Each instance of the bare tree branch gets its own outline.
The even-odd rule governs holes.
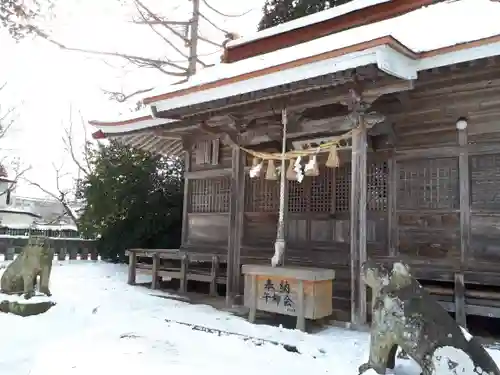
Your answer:
[[[204,41],[205,42],[213,45],[218,47],[222,47],[222,44],[217,43],[210,40],[200,35],[198,35],[198,37],[199,39]]]
[[[155,88],[149,88],[145,89],[137,90],[129,94],[125,94],[122,92],[113,91],[109,91],[104,89],[100,89],[106,94],[109,95],[109,99],[112,100],[122,103],[126,101],[132,97],[137,95],[152,91]]]
[[[165,24],[172,25],[180,25],[185,26],[189,25],[189,21],[180,21],[158,20],[146,20],[142,19],[144,20],[132,20],[131,22],[135,24],[140,24],[157,25],[161,25]]]
[[[188,35],[190,22],[187,23],[186,31],[184,35],[179,32],[173,28],[167,23],[161,22],[162,20],[152,11],[139,0],[134,0],[137,10],[140,12],[143,19],[147,19],[148,17],[153,20],[158,22],[168,30],[178,37],[186,43],[189,42]],[[141,12],[141,8],[146,14],[146,16]]]
[[[123,58],[140,67],[153,67],[167,75],[183,77],[187,75],[187,69],[179,65],[166,60],[155,59],[132,55],[113,52],[100,51],[78,48],[74,47],[70,47],[53,39],[45,32],[34,26],[30,26],[32,32],[49,42],[62,49],[69,51],[79,52],[103,56]],[[162,67],[166,65],[180,70],[183,72],[176,72],[167,70]]]
[[[223,13],[218,10],[209,4],[208,4],[207,0],[202,0],[205,5],[211,10],[216,13],[224,17],[235,17],[235,18],[243,16],[249,13],[252,9],[250,9],[243,13],[238,15],[231,15]]]
[[[157,58],[152,58],[130,54],[75,47],[62,42],[46,31],[34,24],[23,25],[24,29],[33,34],[64,50],[78,52],[90,55],[123,59],[139,68],[153,68],[167,75],[180,78],[180,82],[185,82],[195,73],[197,64],[205,68],[215,65],[207,63],[200,58],[204,56],[209,56],[220,52],[217,51],[203,55],[197,53],[198,40],[219,48],[224,47],[225,44],[200,35],[197,26],[201,18],[218,31],[222,32],[227,39],[231,33],[219,26],[199,11],[198,2],[193,2],[193,14],[191,20],[169,20],[155,12],[141,0],[133,0],[138,14],[131,22],[135,24],[146,25],[159,37],[164,44],[168,46],[185,60],[174,60],[164,56]],[[135,95],[150,91],[150,89],[136,91],[128,96],[119,91],[112,91],[102,90],[113,100],[123,102]],[[222,13],[212,6],[205,0],[201,0],[210,10],[224,17],[240,17],[250,12],[250,10],[238,15],[230,15]],[[172,36],[177,37],[190,52],[184,51]],[[167,35],[166,31],[173,36]]]
[[[91,167],[89,157],[89,147],[87,135],[87,131],[81,113],[79,113],[82,127],[84,132],[84,150],[83,154],[84,160],[86,165],[84,166],[78,159],[76,155],[73,140],[73,135],[72,106],[70,106],[69,125],[69,130],[67,127],[65,130],[65,137],[63,137],[63,142],[65,146],[66,151],[69,153],[72,160],[77,167],[85,176],[89,175],[91,171]]]
[[[145,15],[143,13],[140,8],[141,4],[140,2],[136,1],[135,4],[137,10],[140,16],[143,20],[157,36],[158,36],[166,43],[170,46],[177,52],[187,59],[189,57],[188,56],[157,30],[156,29],[153,24],[149,23],[148,22]],[[147,13],[150,17],[155,17],[155,21],[156,19],[158,23],[162,25],[165,24],[160,22],[157,16],[152,13],[151,13],[149,9],[145,8]],[[181,37],[186,43],[186,38],[181,36]]]
[[[5,154],[4,156],[0,157],[0,176],[6,179],[9,183],[7,187],[4,191],[0,192],[0,196],[6,195],[6,194],[10,195],[19,179],[29,170],[31,169],[31,166],[23,167],[17,157],[11,162],[12,170],[14,175],[8,176],[7,171],[5,164],[8,158]],[[10,107],[2,114],[0,111],[0,139],[4,137],[12,126],[14,122],[14,119],[8,119],[8,117],[14,113],[15,107]],[[0,87],[0,91],[6,87],[7,83],[5,81]],[[5,149],[1,149],[2,151],[6,151]]]
[[[78,219],[70,205],[68,198],[69,190],[65,190],[61,188],[60,183],[60,179],[66,175],[61,173],[62,167],[57,167],[53,164],[54,169],[56,174],[56,185],[57,193],[54,193],[49,190],[45,188],[40,184],[36,182],[32,181],[28,179],[23,179],[29,184],[36,187],[46,194],[59,202],[63,207],[66,213],[72,220],[78,229]]]
[[[14,176],[11,176],[7,178],[9,182],[8,187],[4,191],[0,192],[0,196],[6,195],[10,195],[14,189],[19,180],[23,178],[24,174],[30,170],[31,166],[22,167],[19,163],[14,169]],[[1,160],[0,164],[0,168],[4,168],[2,163],[5,159],[5,157]]]
[[[225,34],[227,34],[230,32],[226,30],[221,28],[218,26],[202,13],[200,12],[199,14],[201,18],[202,18],[206,21],[212,26],[218,30]]]
[[[191,21],[189,22],[181,23],[188,26],[186,29],[185,35],[183,35],[171,27],[171,22],[163,20],[150,9],[143,4],[141,0],[135,0],[135,4],[138,11],[142,19],[142,21],[149,25],[152,30],[180,54],[187,59],[189,59],[189,56],[183,52],[159,32],[154,28],[154,25],[162,25],[169,31],[178,37],[188,46],[190,42],[188,35],[189,29],[190,24],[191,26]],[[196,56],[196,61],[205,68],[214,65],[212,64],[206,64]],[[215,44],[212,41],[204,40],[210,43]],[[145,12],[146,14],[142,13]]]

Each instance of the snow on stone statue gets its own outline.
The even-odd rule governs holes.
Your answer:
[[[500,375],[499,369],[484,348],[475,337],[467,337],[455,321],[426,291],[411,275],[408,265],[396,261],[391,268],[368,261],[363,265],[362,276],[366,284],[372,288],[372,320],[369,361],[359,367],[359,374],[371,369],[381,375],[385,374],[387,368],[393,369],[395,365],[395,355],[398,346],[420,365],[423,375],[453,374],[458,375]]]
[[[7,294],[23,294],[25,299],[29,299],[34,296],[36,290],[34,290],[38,275],[40,278],[40,286],[39,291],[43,294],[50,296],[49,283],[50,276],[54,254],[54,250],[50,246],[46,237],[36,236],[31,236],[27,244],[17,258],[9,264],[2,276],[0,282],[0,292]]]

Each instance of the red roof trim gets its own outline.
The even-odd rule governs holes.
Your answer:
[[[92,134],[92,138],[96,140],[106,139],[106,137],[105,133],[100,130],[97,131],[93,133]]]
[[[296,45],[353,28],[378,22],[405,14],[425,6],[434,4],[440,1],[435,0],[393,0],[389,2],[377,4],[356,10],[327,20],[252,41],[246,43],[233,46],[227,46],[224,52],[224,62],[231,63]]]
[[[148,115],[125,120],[109,122],[92,120],[88,122],[90,125],[98,127],[101,126],[108,126],[121,125],[132,124],[137,122],[151,120],[153,116]]]

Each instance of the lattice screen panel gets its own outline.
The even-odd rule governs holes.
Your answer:
[[[441,158],[439,159],[425,159],[406,161],[398,163],[399,175],[397,194],[397,205],[399,209],[459,209],[459,188],[458,165],[458,158]]]
[[[350,196],[351,174],[351,167],[350,163],[346,163],[336,169],[335,184],[335,210],[338,212],[348,212],[350,207]]]
[[[222,213],[229,212],[230,192],[230,177],[217,177],[219,178],[189,180],[190,201],[189,204],[189,212],[194,213]]]
[[[310,181],[310,203],[309,210],[310,212],[327,213],[332,212],[332,208],[334,196],[334,186],[335,170],[324,166],[320,166],[320,175],[316,177],[309,177]]]
[[[476,209],[495,210],[495,211],[500,209],[500,154],[494,154],[492,155],[488,155],[472,156],[470,159],[471,183],[471,206]]]
[[[288,181],[288,212],[295,213],[302,213],[307,212],[308,208],[308,202],[309,178],[311,177],[305,177],[303,181],[300,183],[296,181]]]
[[[277,212],[279,208],[279,181],[273,180],[266,180],[263,175],[258,178],[250,178],[248,174],[245,176],[246,180],[245,193],[245,212]]]
[[[387,162],[367,162],[367,209],[370,211],[387,211],[388,187],[388,167]]]

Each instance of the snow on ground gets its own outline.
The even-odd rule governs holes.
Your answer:
[[[126,285],[127,266],[85,261],[54,262],[51,287],[56,306],[43,315],[24,318],[8,314],[0,314],[0,368],[2,374],[17,375],[100,375],[117,374],[121,375],[173,371],[184,375],[195,374],[274,374],[278,373],[299,374],[309,373],[322,374],[356,375],[358,366],[366,360],[368,355],[368,334],[335,328],[330,328],[313,335],[271,326],[249,324],[246,320],[208,307],[151,296],[148,288]],[[288,352],[280,346],[266,344],[258,346],[235,336],[223,336],[197,331],[182,325],[167,323],[165,318],[273,340],[297,346],[302,354]],[[398,360],[396,375],[417,375],[420,371],[413,362]],[[495,358],[500,361],[500,355],[495,351]]]

